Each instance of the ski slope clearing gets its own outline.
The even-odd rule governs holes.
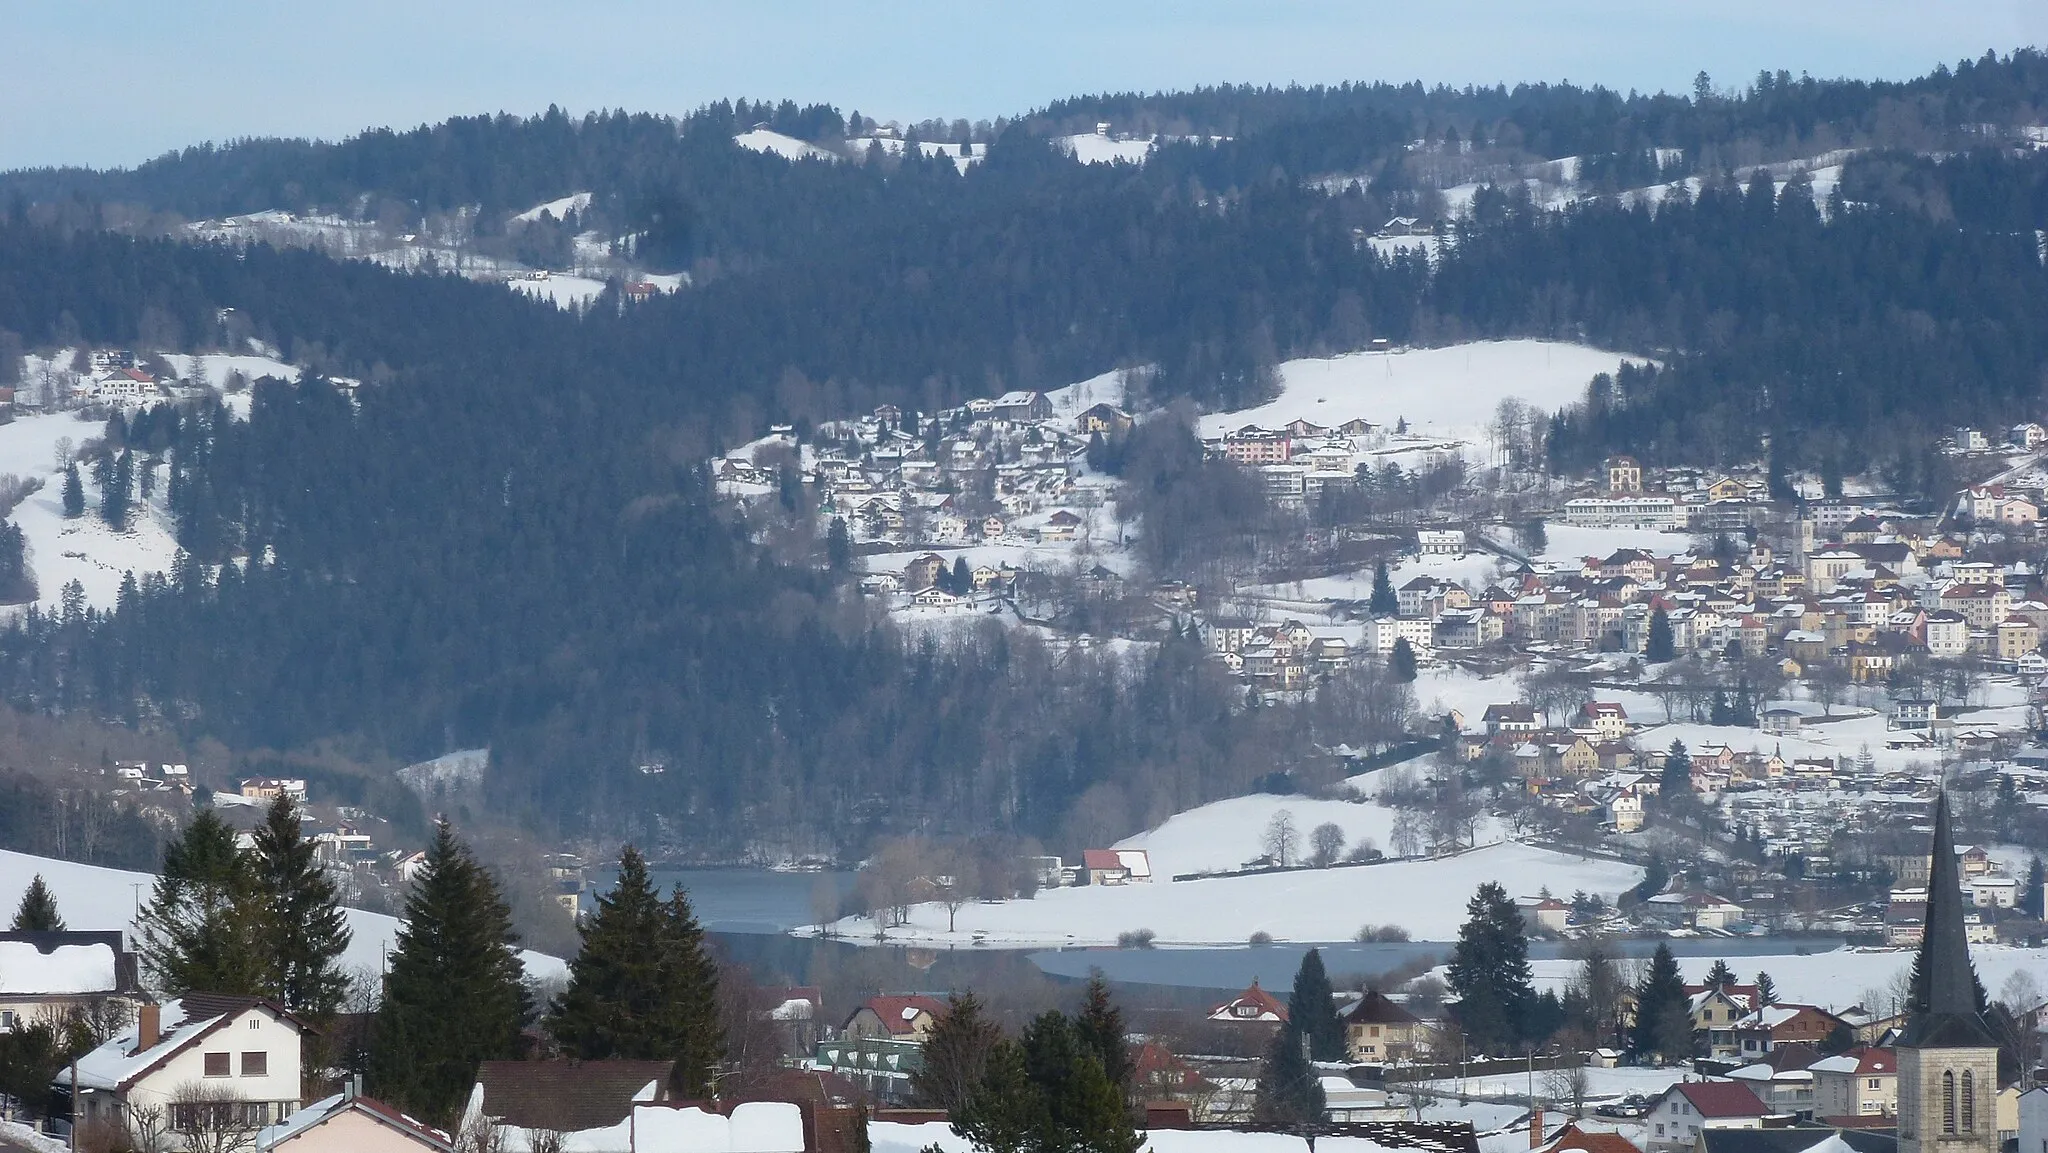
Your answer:
[[[156,878],[151,874],[103,868],[0,850],[0,899],[12,903],[39,873],[53,891],[62,915],[70,929],[131,932],[138,903],[148,900]],[[380,973],[386,953],[396,948],[397,917],[351,909],[345,911],[354,936],[341,962],[346,969]],[[521,953],[529,975],[540,980],[566,976],[566,965],[561,959],[528,950]]]
[[[1294,857],[1306,856],[1310,831],[1325,823],[1334,824],[1344,831],[1346,853],[1368,838],[1375,847],[1387,853],[1397,810],[1370,803],[1265,794],[1258,794],[1215,802],[1175,815],[1157,828],[1119,841],[1114,847],[1145,849],[1156,877],[1167,878],[1178,874],[1235,870],[1264,854],[1264,831],[1277,814],[1286,813],[1291,817],[1298,836]],[[1478,830],[1478,843],[1483,846],[1503,840],[1503,831],[1491,817],[1486,817]]]
[[[1621,354],[1566,342],[1512,340],[1467,343],[1437,348],[1355,353],[1333,358],[1288,361],[1279,367],[1282,395],[1254,408],[1203,416],[1200,426],[1203,436],[1212,438],[1251,423],[1273,429],[1300,418],[1330,427],[1358,417],[1389,426],[1404,418],[1413,434],[1480,440],[1500,401],[1512,397],[1549,412],[1579,401],[1593,375],[1615,372],[1625,359]]]
[[[1175,882],[1155,867],[1156,880],[1150,883],[1045,890],[1032,899],[964,905],[949,932],[947,910],[937,902],[913,906],[908,923],[889,930],[887,940],[999,945],[1114,944],[1119,933],[1149,928],[1159,944],[1237,944],[1262,931],[1284,941],[1349,941],[1362,923],[1401,925],[1417,940],[1455,940],[1466,902],[1478,885],[1491,880],[1505,885],[1511,895],[1532,895],[1546,884],[1554,892],[1594,891],[1610,899],[1638,882],[1641,870],[1627,864],[1581,858],[1517,843],[1503,843],[1440,859]],[[835,929],[857,943],[874,940],[873,924],[863,916],[837,921]]]
[[[1119,140],[1092,133],[1055,138],[1052,145],[1067,152],[1083,164],[1109,163],[1143,164],[1151,150],[1153,138]]]
[[[605,287],[605,282],[594,278],[567,274],[551,274],[547,280],[536,280],[515,278],[505,281],[513,290],[570,311],[585,307],[601,295]]]
[[[733,138],[735,143],[750,150],[779,156],[791,160],[813,159],[830,161],[841,159],[838,155],[826,149],[802,140],[766,129],[757,128],[737,135]]]
[[[593,198],[592,192],[584,191],[543,203],[513,216],[511,220],[521,223],[536,223],[545,214],[558,222],[571,212],[581,213],[587,209]]]
[[[124,573],[169,572],[178,549],[166,502],[168,485],[159,484],[148,503],[138,500],[132,506],[127,531],[115,532],[94,513],[99,497],[88,469],[80,469],[88,512],[76,520],[65,519],[62,506],[63,477],[59,464],[59,443],[68,440],[74,446],[101,434],[101,422],[81,421],[67,412],[23,417],[0,427],[0,473],[42,480],[43,488],[23,499],[10,516],[25,535],[29,565],[37,581],[38,604],[49,610],[60,605],[65,584],[78,580],[90,605],[103,608],[114,605]]]

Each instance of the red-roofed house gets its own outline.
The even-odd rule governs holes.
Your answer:
[[[1897,1062],[1892,1049],[1860,1047],[1814,1062],[1809,1068],[1814,1084],[1814,1112],[1817,1117],[1831,1119],[1894,1115],[1897,1109]]]
[[[1138,849],[1090,849],[1083,852],[1083,868],[1087,885],[1121,885],[1136,882],[1149,882],[1152,878],[1147,851]]]
[[[1256,979],[1245,991],[1213,1008],[1207,1015],[1209,1021],[1242,1025],[1263,1025],[1276,1027],[1285,1023],[1288,1017],[1286,1005],[1262,988]]]
[[[920,994],[884,995],[871,998],[852,1013],[842,1030],[850,1039],[889,1039],[922,1041],[946,1010],[945,1004],[934,997]]]
[[[1693,1148],[1702,1129],[1760,1129],[1768,1108],[1746,1084],[1730,1081],[1687,1081],[1672,1085],[1655,1100],[1645,1115],[1648,1153],[1670,1153]]]
[[[1587,1132],[1579,1129],[1575,1123],[1569,1123],[1546,1145],[1541,1147],[1542,1153],[1641,1153],[1632,1142],[1618,1133],[1610,1132]]]

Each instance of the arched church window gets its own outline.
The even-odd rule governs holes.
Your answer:
[[[1942,1134],[1949,1135],[1957,1134],[1957,1117],[1956,1078],[1953,1070],[1942,1073]]]
[[[1961,1131],[1965,1133],[1974,1133],[1975,1125],[1975,1105],[1974,1074],[1967,1070],[1962,1073],[1960,1123]]]

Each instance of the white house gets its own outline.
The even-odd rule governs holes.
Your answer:
[[[1461,555],[1466,551],[1466,538],[1464,532],[1452,530],[1420,530],[1417,534],[1420,553],[1425,556],[1440,555],[1452,556]]]
[[[301,1110],[256,1134],[254,1149],[261,1153],[336,1153],[452,1153],[454,1146],[446,1132],[438,1131],[380,1101],[359,1095],[352,1087]]]
[[[153,1140],[173,1150],[217,1142],[219,1132],[242,1132],[250,1137],[299,1111],[302,1069],[301,1024],[276,1004],[250,997],[192,994],[162,1005],[144,1004],[134,1025],[76,1061],[79,1122],[122,1125],[146,1146]],[[71,1088],[72,1068],[60,1071],[55,1083]]]
[[[69,931],[51,932],[12,931],[0,933],[0,1031],[10,1030],[44,1018],[103,1001],[139,1003],[136,958],[122,948],[122,933]]]

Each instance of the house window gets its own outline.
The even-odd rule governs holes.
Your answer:
[[[245,1077],[267,1075],[267,1051],[250,1051],[242,1053],[241,1068],[241,1075]]]
[[[206,1052],[204,1056],[204,1076],[209,1077],[226,1077],[231,1076],[231,1054],[227,1052]]]
[[[1875,1090],[1881,1087],[1879,1079],[1875,1078],[1868,1079],[1867,1086],[1870,1089]]]
[[[11,1010],[0,1010],[0,1028],[11,1029],[15,1027],[17,1018],[15,1012]]]

